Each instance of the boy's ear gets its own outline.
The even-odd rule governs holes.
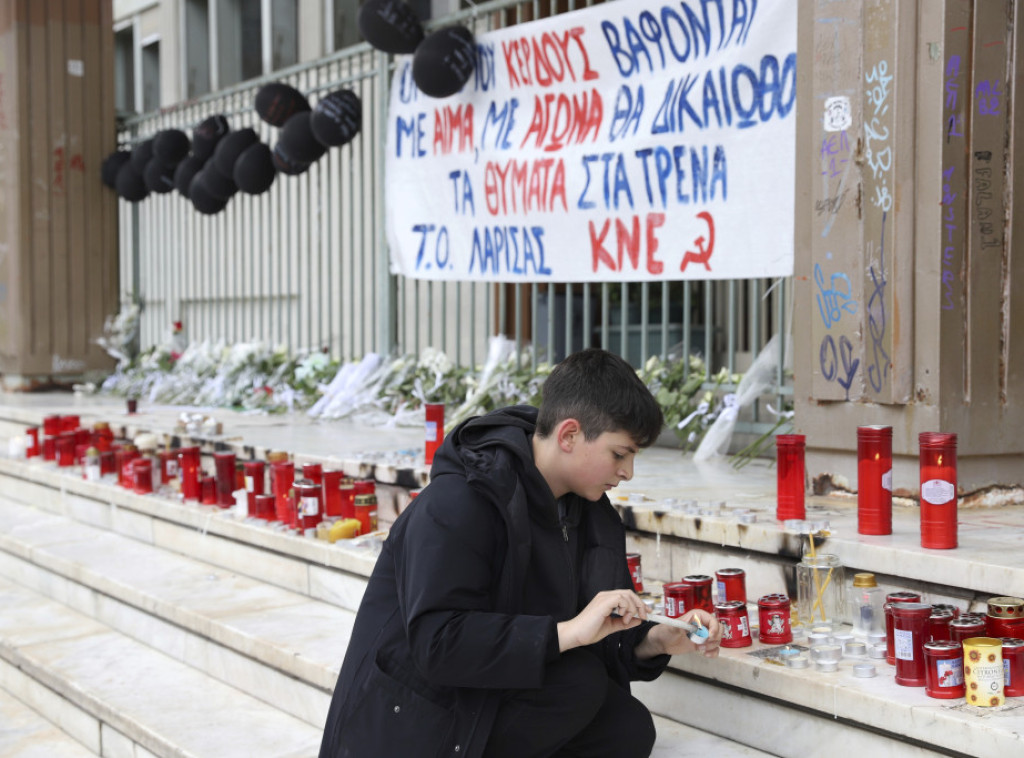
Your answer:
[[[564,452],[568,453],[572,451],[577,441],[582,435],[582,431],[579,423],[576,419],[568,418],[560,422],[556,428],[556,437],[560,449]]]

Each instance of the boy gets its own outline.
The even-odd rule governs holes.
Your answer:
[[[666,668],[670,655],[696,650],[716,656],[721,629],[712,615],[693,610],[710,632],[709,641],[698,648],[677,628],[643,622],[648,612],[633,589],[626,564],[624,529],[605,492],[632,477],[635,454],[655,441],[664,424],[660,408],[630,365],[610,352],[591,348],[571,355],[556,366],[544,385],[541,409],[518,405],[465,421],[450,433],[435,456],[430,483],[394,523],[364,594],[331,704],[321,748],[320,758],[403,758],[449,756],[454,758],[645,757],[652,751],[656,733],[648,710],[629,693],[629,680],[652,680]]]

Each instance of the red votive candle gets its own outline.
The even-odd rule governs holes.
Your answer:
[[[920,593],[909,591],[896,591],[887,594],[883,610],[885,618],[886,640],[886,660],[889,665],[895,665],[894,648],[894,631],[892,610],[895,605],[901,603],[919,603],[921,599]]]
[[[214,454],[215,469],[217,486],[217,504],[223,508],[231,507],[236,503],[233,494],[236,483],[236,458],[235,453],[221,452]]]
[[[57,437],[56,446],[56,458],[58,466],[63,467],[69,467],[74,465],[75,461],[75,448],[76,440],[74,432],[63,432]]]
[[[950,639],[955,642],[962,643],[965,639],[986,635],[986,623],[984,617],[974,614],[962,614],[961,616],[950,621],[949,626]]]
[[[57,438],[52,436],[46,436],[43,440],[42,450],[44,461],[55,461],[57,456],[56,451],[56,442]]]
[[[314,529],[322,520],[322,486],[307,479],[297,481],[294,486],[296,499],[297,523],[299,530],[304,532],[308,529]]]
[[[695,586],[681,582],[671,582],[663,585],[663,604],[665,615],[670,618],[679,618],[687,611],[695,608],[694,592]]]
[[[868,535],[888,535],[892,533],[892,426],[862,426],[857,428],[858,477],[858,533]]]
[[[444,435],[444,416],[445,406],[442,404],[424,403],[425,415],[425,465],[431,465],[436,451],[443,441]]]
[[[805,519],[805,435],[795,434],[775,435],[777,458],[777,520]]]
[[[115,453],[113,450],[99,451],[99,457],[100,475],[115,474],[116,472],[116,466]]]
[[[318,485],[322,484],[322,479],[323,473],[322,464],[316,463],[305,463],[302,467],[302,477]]]
[[[716,571],[718,598],[718,603],[729,601],[738,601],[746,604],[745,571],[739,568],[724,568]]]
[[[717,603],[715,607],[715,613],[719,621],[722,631],[720,646],[726,648],[732,648],[747,647],[752,645],[752,640],[750,632],[747,607],[745,602],[735,601],[730,600]]]
[[[201,500],[200,479],[201,474],[200,467],[201,455],[199,446],[193,447],[183,447],[179,449],[179,464],[181,480],[181,489],[184,500]]]
[[[43,420],[43,432],[45,436],[56,437],[62,430],[62,418],[58,415],[45,416]]]
[[[792,642],[793,636],[791,622],[791,600],[786,594],[774,593],[760,597],[758,601],[759,623],[759,638],[762,643],[769,644],[783,644]]]
[[[153,492],[153,468],[152,461],[147,458],[137,458],[131,462],[133,473],[133,489],[136,494],[148,494]]]
[[[1024,696],[1024,639],[1009,637],[1001,637],[1002,647],[1002,656],[1004,664],[1004,695],[1008,697],[1017,697]]]
[[[250,514],[257,518],[272,522],[276,517],[275,498],[274,494],[258,494],[253,496],[254,506]]]
[[[80,419],[78,415],[69,415],[60,417],[60,432],[67,432],[74,431],[80,427]]]
[[[200,478],[200,503],[206,505],[218,505],[217,486],[217,481],[215,477],[211,476],[204,476]]]
[[[160,481],[161,485],[166,485],[171,483],[177,475],[178,471],[178,450],[160,450],[159,456],[160,464]]]
[[[98,422],[93,425],[92,439],[94,446],[101,452],[113,449],[114,435],[107,422]]]
[[[956,453],[957,435],[950,433],[921,432],[919,436],[921,543],[922,547],[934,549],[951,549],[957,547],[957,472]]]
[[[965,697],[965,688],[963,674],[963,649],[960,643],[947,640],[935,640],[924,644],[923,649],[925,665],[925,691],[928,696],[940,699],[952,699]]]
[[[928,624],[932,609],[930,605],[923,603],[898,603],[892,606],[894,634],[894,653],[896,669],[895,682],[903,686],[926,686],[923,646],[927,639]]]
[[[256,504],[255,500],[256,496],[264,494],[265,490],[265,464],[261,461],[247,461],[243,463],[244,477],[244,488],[247,494],[248,511],[250,516],[255,516],[256,512]]]
[[[354,500],[355,494],[354,478],[345,476],[341,480],[339,487],[341,499],[340,507],[341,511],[340,516],[344,519],[355,518]]]
[[[293,526],[292,519],[293,510],[291,501],[295,470],[293,462],[283,461],[271,464],[273,491],[275,498],[275,509],[277,521]]]
[[[626,553],[627,566],[635,592],[640,593],[644,591],[641,554],[637,552]]]
[[[121,456],[118,468],[119,485],[127,489],[134,489],[134,472],[132,464],[140,455],[137,449],[133,446],[125,445],[119,452]]]
[[[339,517],[342,515],[341,510],[341,492],[340,487],[341,481],[344,476],[344,472],[339,470],[322,471],[323,502],[324,504],[324,515],[327,517]]]
[[[26,457],[29,458],[39,456],[41,452],[39,444],[39,427],[31,427],[26,430],[26,435],[28,439],[28,443],[26,447]]]
[[[950,640],[949,624],[953,619],[953,612],[944,608],[936,608],[933,604],[929,620],[926,638],[930,641],[935,641]]]
[[[694,587],[694,607],[705,611],[710,614],[714,614],[714,604],[712,598],[712,577],[707,575],[690,575],[682,577],[681,583]]]
[[[363,535],[371,533],[377,529],[377,525],[378,505],[376,495],[371,493],[365,493],[355,495],[355,518],[360,521],[360,534]]]

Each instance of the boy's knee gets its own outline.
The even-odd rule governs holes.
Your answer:
[[[574,703],[585,725],[597,714],[604,703],[610,682],[607,671],[602,661],[587,650],[574,650],[565,653],[553,668],[559,671],[548,671],[557,682],[556,687],[562,691],[562,696]]]

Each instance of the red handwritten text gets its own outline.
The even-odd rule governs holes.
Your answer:
[[[548,152],[559,150],[569,144],[581,144],[588,138],[593,142],[598,138],[603,115],[603,102],[597,90],[572,95],[548,93],[535,97],[533,116],[521,144],[523,148],[532,137],[532,147],[541,148]]]
[[[574,27],[562,33],[546,31],[538,37],[524,37],[501,43],[509,78],[510,88],[536,85],[544,88],[568,80],[575,81],[589,81],[599,78],[599,74],[590,67],[589,55],[582,40],[584,27]]]

